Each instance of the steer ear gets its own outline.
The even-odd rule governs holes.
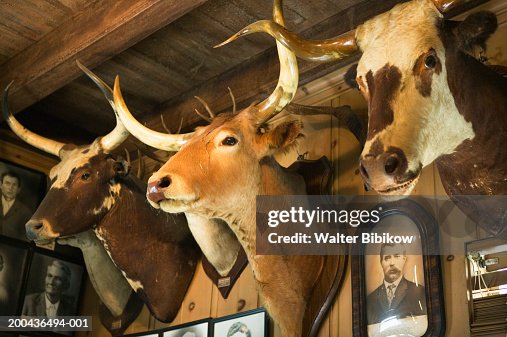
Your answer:
[[[358,90],[360,90],[359,86],[356,79],[357,75],[357,64],[354,64],[347,70],[344,76],[344,80],[346,84],[350,86],[352,88]]]
[[[127,176],[130,171],[130,164],[129,162],[125,160],[120,156],[114,161],[113,165],[113,169],[115,173],[115,176]]]
[[[459,23],[457,27],[454,28],[454,33],[462,50],[468,52],[473,51],[474,47],[478,47],[485,49],[487,40],[496,30],[498,26],[496,14],[486,11],[481,11],[470,15],[463,21]]]
[[[267,132],[263,135],[261,139],[267,146],[269,154],[283,150],[287,150],[292,146],[296,145],[297,139],[303,136],[301,133],[303,128],[302,122],[297,120],[293,120],[288,122],[283,123],[277,126],[272,130]],[[262,126],[261,131],[262,133]]]

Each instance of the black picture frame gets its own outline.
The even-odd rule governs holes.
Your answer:
[[[160,337],[206,337],[210,336],[210,330],[211,328],[210,319],[203,319],[201,320],[195,321],[162,329],[158,331],[160,331]]]
[[[0,236],[0,316],[16,316],[20,314],[22,303],[24,296],[24,284],[26,280],[28,267],[30,258],[30,247],[28,243],[12,239],[4,236]]]
[[[46,276],[50,274],[60,276],[67,275],[66,268],[70,271],[70,278],[68,281],[68,285],[64,285],[58,309],[56,313],[56,317],[70,316],[78,316],[80,306],[85,285],[86,270],[82,256],[78,257],[69,256],[53,251],[42,248],[32,246],[31,251],[31,255],[24,288],[22,304],[20,312],[20,317],[46,316],[45,307],[45,291],[55,291],[55,285],[49,286],[46,283],[51,283]],[[43,336],[73,336],[75,331],[61,331],[57,332],[53,331],[33,332],[34,335]]]
[[[419,281],[418,288],[422,283],[425,301],[420,307],[427,314],[407,317],[396,317],[396,311],[389,317],[378,323],[370,323],[367,317],[376,317],[372,314],[373,308],[368,315],[368,297],[367,284],[372,282],[370,274],[375,273],[371,269],[372,263],[367,264],[367,260],[376,261],[380,265],[382,261],[379,254],[372,256],[368,256],[368,243],[361,243],[352,247],[351,269],[352,275],[352,284],[357,285],[352,289],[353,303],[353,335],[363,337],[378,336],[377,331],[388,333],[388,329],[408,329],[412,335],[416,329],[420,329],[426,317],[427,323],[426,330],[416,336],[431,337],[443,336],[445,331],[445,315],[443,299],[443,290],[441,274],[440,255],[435,255],[438,251],[438,225],[432,214],[417,202],[411,199],[401,199],[401,200],[379,204],[373,209],[380,209],[379,214],[380,220],[376,223],[368,223],[358,230],[359,234],[372,233],[380,226],[389,225],[389,221],[404,221],[403,225],[395,227],[399,233],[413,233],[414,229],[419,233],[418,237],[421,253],[419,262],[416,258],[417,245],[414,245],[406,255],[413,255],[412,268],[413,278]],[[381,284],[374,290],[386,289]],[[381,298],[372,296],[369,301],[373,303],[372,298]],[[417,271],[417,265],[423,268]],[[413,327],[409,324],[420,324]],[[413,228],[407,224],[413,223]],[[407,272],[403,272],[403,279]]]
[[[26,237],[25,225],[35,211],[45,195],[47,183],[47,176],[43,173],[26,168],[4,160],[0,160],[0,179],[5,172],[11,172],[20,179],[20,192],[16,195],[14,203],[4,216],[3,209],[2,199],[0,195],[0,234],[9,237],[24,241],[28,241]],[[3,178],[0,182],[0,190],[4,184]],[[11,180],[16,178],[10,177]]]
[[[260,337],[268,337],[268,317],[264,307],[251,310],[232,315],[230,315],[212,320],[212,327],[210,337],[237,337],[241,336]],[[248,333],[244,331],[247,329]]]
[[[66,266],[70,269],[70,277],[69,284],[63,292],[67,301],[59,303],[67,306],[65,307],[59,307],[59,311],[64,312],[57,316],[77,316],[79,305],[84,284],[85,268],[83,261],[79,259],[75,259],[44,249],[34,247],[27,278],[24,294],[24,298],[26,302],[28,296],[35,294],[42,294],[45,290],[45,284],[48,267],[55,261]],[[26,315],[30,316],[30,311],[23,304],[22,315]]]

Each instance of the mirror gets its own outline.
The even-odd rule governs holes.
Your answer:
[[[473,335],[501,336],[505,336],[507,309],[507,241],[499,239],[494,237],[465,243],[466,260],[467,265],[468,297],[469,303],[471,331]]]

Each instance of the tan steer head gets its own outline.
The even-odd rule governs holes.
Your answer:
[[[141,141],[151,146],[167,150],[180,148],[178,152],[150,178],[147,194],[148,199],[153,206],[171,213],[185,212],[187,218],[198,217],[223,220],[230,227],[245,250],[267,310],[279,326],[284,337],[301,335],[303,318],[312,289],[320,276],[324,258],[320,256],[258,256],[255,252],[256,237],[255,208],[256,195],[305,194],[305,185],[302,177],[283,168],[273,158],[274,154],[295,144],[302,129],[301,123],[290,119],[275,126],[268,121],[285,107],[293,97],[297,87],[297,67],[294,55],[279,43],[278,48],[281,65],[279,82],[272,95],[259,104],[250,106],[237,114],[229,113],[216,116],[208,127],[198,128],[192,135],[165,135],[148,129],[134,119],[122,99],[118,79],[115,83],[114,96],[120,118],[130,132]],[[283,23],[280,1],[275,1],[274,19]],[[219,245],[221,237],[208,237],[206,242],[198,241],[200,245]],[[192,230],[195,236],[200,234],[197,228]]]

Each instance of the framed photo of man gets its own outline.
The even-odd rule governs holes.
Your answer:
[[[369,224],[363,228],[362,237],[368,234],[371,240],[356,247],[352,260],[352,271],[353,283],[360,285],[353,290],[353,307],[354,335],[371,337],[390,336],[403,336],[407,335],[417,337],[441,336],[445,330],[442,287],[438,249],[438,227],[432,215],[416,202],[408,198],[374,207],[381,210],[378,222]]]
[[[21,308],[22,287],[25,279],[26,272],[29,253],[29,248],[28,244],[18,243],[4,237],[0,237],[0,316],[14,316],[18,315]]]
[[[60,256],[52,252],[37,248],[34,248],[34,253],[30,265],[21,316],[42,316],[46,317],[75,316],[78,314],[78,306],[82,289],[84,273],[84,265],[78,261],[70,261],[68,258]]]
[[[17,239],[27,241],[25,229],[25,223],[29,220],[44,196],[46,188],[47,180],[46,176],[42,173],[27,169],[17,165],[4,161],[0,161],[0,188],[1,192],[0,201],[0,234],[6,236]]]

